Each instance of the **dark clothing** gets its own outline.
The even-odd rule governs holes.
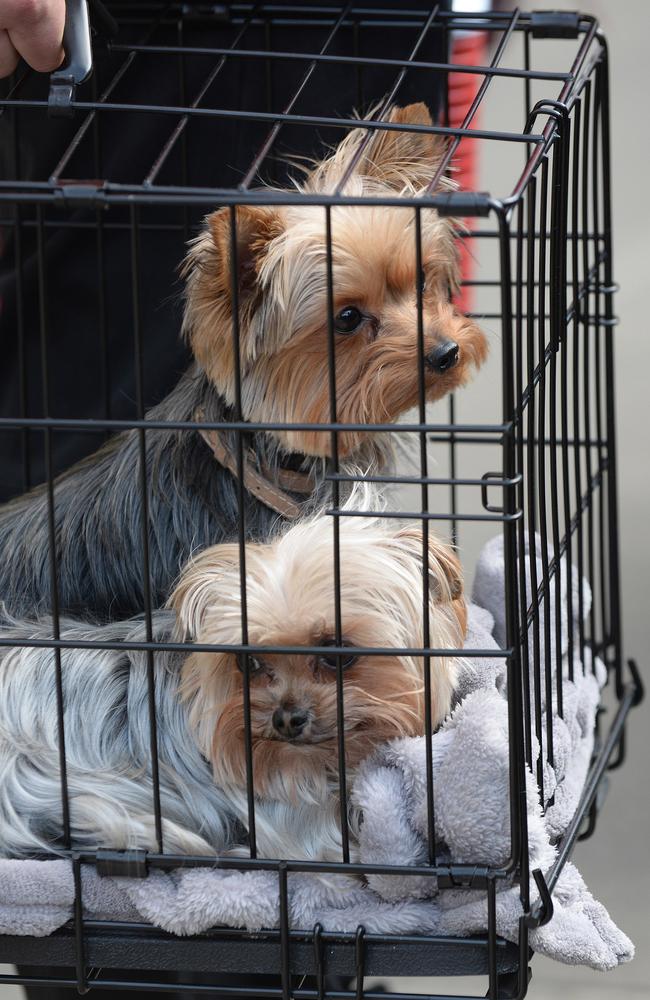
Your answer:
[[[187,242],[207,209],[157,206],[83,210],[0,203],[0,308],[4,364],[0,368],[0,416],[41,417],[47,393],[49,414],[56,417],[129,419],[137,416],[136,327],[142,344],[142,390],[145,409],[162,399],[188,364],[188,353],[180,338],[182,284],[177,273]],[[142,184],[179,120],[177,116],[99,112],[60,173],[65,180],[105,179],[122,184]],[[271,121],[192,118],[156,177],[156,183],[236,188],[271,128]],[[0,115],[0,176],[40,182],[48,180],[86,115],[78,111],[72,120],[48,118],[45,109]],[[290,102],[308,66],[302,60],[227,59],[198,106],[245,111],[282,111]],[[185,106],[193,100],[219,61],[219,56],[186,56],[182,72],[178,56],[138,54],[110,94],[110,102]],[[399,71],[395,67],[319,64],[292,109],[292,113],[347,117],[355,107],[366,110],[389,92]],[[0,431],[0,502],[45,479],[43,432],[34,431]],[[322,154],[323,144],[341,141],[342,129],[286,123],[259,172],[261,181],[286,184],[287,168],[280,156]],[[407,58],[417,38],[417,30],[362,26],[358,44],[364,56]],[[70,429],[52,434],[53,465],[56,473],[97,448],[105,435]],[[423,100],[436,112],[445,78],[440,72],[410,70],[395,95],[397,104]],[[181,36],[183,44],[229,48],[243,27],[204,18],[199,22],[188,19]],[[275,50],[319,52],[332,26],[273,26],[272,43]],[[98,48],[94,78],[77,91],[79,100],[90,100],[102,93],[129,55],[123,51],[107,53]],[[162,24],[156,28],[124,22],[117,41],[126,44],[148,37],[151,44],[179,44],[178,24]],[[440,29],[430,29],[418,52],[418,59],[442,59],[444,40]],[[48,78],[34,73],[18,91],[22,99],[46,99]],[[352,28],[344,25],[327,48],[328,54],[354,54]],[[239,48],[264,49],[264,27],[251,25],[243,32]],[[47,364],[47,386],[43,384],[43,356]],[[42,267],[39,275],[39,238],[42,242]]]
[[[205,209],[154,206],[72,209],[0,201],[0,322],[4,359],[0,371],[0,416],[37,418],[46,412],[55,417],[132,419],[137,416],[136,330],[141,344],[143,405],[146,410],[169,392],[190,360],[180,337],[182,287],[176,270]],[[141,185],[180,119],[171,115],[99,112],[60,174],[69,181],[95,179]],[[191,119],[157,176],[155,183],[236,188],[274,123],[234,119]],[[72,120],[48,118],[44,108],[0,114],[0,172],[3,179],[46,181],[86,117],[79,110]],[[303,60],[226,59],[199,106],[244,111],[281,111],[288,106],[309,66]],[[137,55],[110,94],[109,101],[187,106],[219,63],[220,56]],[[390,91],[400,71],[397,67],[319,64],[305,86],[291,113],[348,117],[354,108],[365,111]],[[0,502],[45,479],[44,434],[35,430],[0,430]],[[241,32],[241,25],[189,17],[180,23],[152,25],[124,21],[117,42],[228,47]],[[287,170],[279,155],[316,155],[343,136],[340,129],[285,123],[260,172],[262,182],[286,184]],[[241,36],[240,48],[263,49],[270,42],[275,51],[319,52],[332,26],[274,26],[268,36],[263,25],[250,25]],[[408,59],[418,30],[362,25],[358,30],[358,55]],[[400,104],[424,100],[438,114],[446,82],[443,72],[408,70],[394,99]],[[56,430],[50,437],[54,470],[58,473],[97,448],[106,434]],[[95,100],[130,57],[126,51],[102,52],[98,45],[94,78],[77,92],[79,100]],[[428,31],[416,58],[444,61],[446,35],[438,28]],[[355,28],[345,24],[327,47],[328,54],[355,55]],[[18,91],[22,99],[45,99],[48,78],[33,74]],[[72,995],[71,989],[32,989],[29,998],[61,1000]],[[101,991],[106,1000],[119,996],[150,997],[151,992]],[[33,975],[73,975],[72,970],[22,969]],[[102,971],[107,976],[137,978],[129,972]],[[169,981],[192,981],[190,974],[180,974]],[[165,994],[188,1000],[192,994]],[[259,985],[279,985],[275,978]]]

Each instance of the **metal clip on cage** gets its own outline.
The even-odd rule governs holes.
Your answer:
[[[65,56],[63,65],[51,75],[48,102],[50,115],[57,117],[71,117],[73,113],[72,104],[75,98],[76,86],[86,81],[92,72],[92,53],[87,0],[66,0],[66,15],[63,41]]]
[[[258,992],[269,1000],[390,1000],[390,994],[365,988],[368,976],[427,976],[456,975],[480,975],[491,999],[524,997],[530,976],[530,931],[552,919],[554,889],[577,840],[595,830],[607,772],[624,762],[626,716],[643,695],[638,669],[623,656],[618,532],[612,233],[607,45],[594,17],[562,12],[458,14],[432,2],[197,4],[151,0],[89,0],[92,22],[110,41],[91,47],[87,0],[68,0],[64,66],[48,79],[23,70],[1,90],[0,269],[3,335],[16,370],[3,386],[0,432],[5,500],[43,483],[54,634],[46,640],[55,676],[63,832],[55,856],[72,864],[75,898],[70,921],[49,937],[0,935],[0,962],[39,967],[43,974],[0,975],[1,982],[169,992],[168,970],[184,970],[177,990],[245,999],[257,990],[252,975],[276,976]],[[156,702],[159,658],[197,648],[154,636],[156,542],[148,532],[153,442],[166,433],[193,440],[203,428],[194,409],[186,419],[146,416],[191,360],[179,337],[178,266],[206,214],[220,207],[229,223],[234,356],[239,363],[238,208],[308,205],[321,213],[326,236],[328,420],[317,427],[332,442],[326,485],[333,524],[334,649],[342,653],[339,522],[365,513],[344,509],[342,488],[360,480],[381,483],[394,505],[374,516],[407,520],[459,541],[468,566],[496,532],[503,545],[503,630],[499,647],[472,651],[478,660],[506,663],[509,856],[499,865],[453,862],[439,844],[431,753],[427,758],[426,861],[415,867],[374,864],[371,875],[435,879],[438,890],[484,894],[487,932],[473,937],[391,933],[292,926],[290,892],[296,873],[368,876],[353,859],[347,822],[345,707],[340,662],[336,681],[342,858],[327,862],[258,856],[250,702],[250,658],[256,654],[247,623],[245,466],[248,434],[296,430],[297,424],[248,424],[242,417],[241,364],[235,364],[235,404],[222,428],[234,434],[236,530],[241,572],[241,642],[228,648],[242,668],[246,746],[247,857],[177,855],[166,850]],[[141,514],[131,553],[138,564],[144,639],[80,645],[138,654],[144,661],[155,850],[79,849],[71,836],[62,655],[77,641],[62,638],[59,620],[60,540],[56,530],[57,475],[122,431],[134,438]],[[495,329],[488,377],[428,411],[421,370],[416,414],[398,428],[419,446],[419,473],[359,474],[340,462],[341,408],[336,392],[333,316],[336,269],[331,227],[339,206],[379,209],[396,203],[412,216],[417,263],[422,264],[422,217],[428,211],[465,220],[459,239],[468,262],[463,281],[468,316]],[[102,876],[146,879],[181,867],[269,873],[278,889],[277,925],[253,932],[221,925],[193,937],[175,937],[145,924],[93,918],[83,906],[83,866]],[[384,197],[305,193],[292,188],[285,153],[311,156],[355,128],[365,129],[360,157],[390,105],[424,101],[438,114],[434,127],[412,127],[447,139],[446,151],[418,197]],[[546,809],[553,802],[544,781],[554,763],[554,723],[564,714],[563,683],[594,672],[601,660],[610,678],[585,787],[550,871],[530,870],[526,801],[528,770]],[[444,189],[451,160],[473,147],[498,160],[502,192]],[[522,902],[518,937],[508,942],[497,933],[498,891],[513,882]],[[450,39],[478,32],[490,40],[484,65],[459,65],[449,60]],[[473,80],[473,97],[460,114],[445,89],[454,74]],[[571,54],[562,70],[539,69],[556,38]],[[422,644],[409,653],[428,665],[433,650],[424,614]],[[492,99],[499,127],[486,127],[480,116]],[[422,286],[418,284],[418,339],[423,347]],[[566,678],[549,651],[566,648]],[[39,646],[31,633],[3,645]],[[567,585],[573,567],[590,592]],[[431,750],[430,703],[421,731]],[[368,424],[360,429],[391,434],[395,425]],[[249,978],[222,985],[217,976],[243,974]],[[562,595],[573,627],[563,632]],[[423,571],[423,607],[428,607],[428,574]],[[392,653],[373,646],[367,656]]]

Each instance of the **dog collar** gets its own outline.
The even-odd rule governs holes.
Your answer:
[[[301,506],[288,494],[293,493],[308,497],[315,491],[316,481],[312,474],[281,468],[273,471],[263,463],[260,463],[253,449],[249,448],[243,453],[243,477],[245,489],[266,506],[287,519],[294,520],[301,516]],[[231,473],[235,479],[239,479],[239,468],[237,457],[232,451],[223,431],[216,429],[198,428],[198,432],[210,449],[217,462]],[[204,411],[196,411],[195,420],[200,423],[204,418]]]

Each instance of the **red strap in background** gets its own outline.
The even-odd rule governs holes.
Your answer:
[[[460,127],[467,112],[483,80],[481,74],[457,73],[449,73],[449,127]],[[461,140],[453,159],[454,172],[453,176],[460,190],[476,191],[478,187],[478,171],[479,141],[466,137]],[[486,65],[488,38],[487,32],[463,32],[453,36],[450,62],[465,65]],[[461,241],[461,274],[464,281],[471,280],[474,274],[474,261],[472,255],[472,241]],[[473,303],[473,287],[463,287],[457,299],[459,307],[464,312],[471,311]],[[478,127],[479,111],[472,121],[472,127]],[[471,228],[473,220],[468,218],[465,223]]]

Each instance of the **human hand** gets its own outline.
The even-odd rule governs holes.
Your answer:
[[[21,57],[34,69],[40,72],[51,72],[60,65],[64,57],[62,43],[66,9],[64,0],[0,0],[0,78],[11,75]]]

